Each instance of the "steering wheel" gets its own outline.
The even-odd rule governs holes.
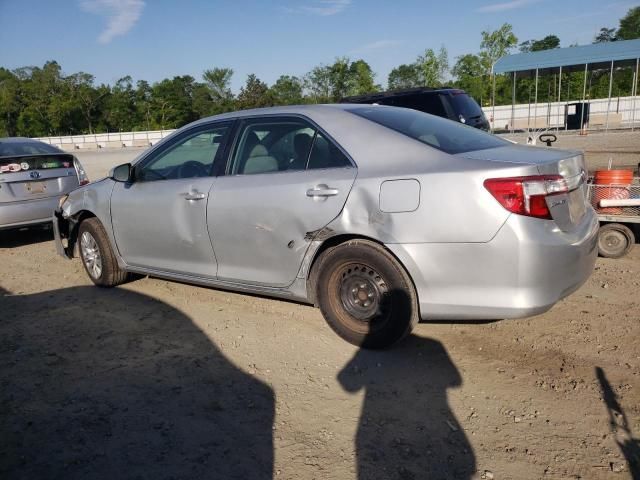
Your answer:
[[[546,134],[542,134],[539,136],[539,140],[544,143],[548,146],[552,146],[552,142],[553,143],[557,141],[557,137],[555,134],[551,133],[544,133]]]
[[[181,164],[178,169],[178,179],[186,178],[205,177],[209,175],[209,171],[207,169],[205,165],[200,162],[194,160],[190,160]]]

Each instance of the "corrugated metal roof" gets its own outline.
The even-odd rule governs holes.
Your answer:
[[[525,53],[513,54],[501,58],[494,64],[494,72],[498,74],[512,72],[529,71],[537,69],[544,69],[576,66],[588,64],[592,65],[609,63],[613,61],[635,60],[640,58],[640,39],[610,42]]]

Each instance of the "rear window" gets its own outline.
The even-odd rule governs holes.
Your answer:
[[[457,115],[462,115],[466,119],[471,119],[480,117],[484,114],[478,104],[470,97],[465,93],[453,93],[449,95],[450,102],[451,102]]]
[[[62,168],[69,168],[73,167],[73,156],[68,154],[59,154],[57,155],[21,156],[7,157],[0,157],[0,173],[14,173],[22,171],[51,169]]]
[[[430,146],[450,154],[455,154],[504,146],[510,143],[493,135],[463,124],[410,109],[379,106],[373,106],[369,108],[363,107],[355,107],[346,109],[354,114],[401,133]]]
[[[59,149],[50,145],[40,142],[19,142],[13,141],[11,142],[0,142],[0,157],[16,155],[32,155],[34,154],[61,153]]]

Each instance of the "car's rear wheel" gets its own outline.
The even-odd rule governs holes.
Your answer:
[[[318,262],[318,272],[316,282],[316,298],[324,317],[331,328],[341,337],[351,343],[362,347],[375,349],[388,347],[408,335],[419,320],[416,294],[409,276],[395,258],[381,246],[373,242],[365,240],[352,240],[324,252]]]
[[[103,226],[97,218],[93,217],[85,220],[80,224],[78,235],[78,242],[81,259],[85,270],[93,283],[98,286],[105,287],[112,287],[125,282],[128,276],[127,272],[119,268],[118,264]]]
[[[631,249],[635,242],[635,237],[632,231],[625,225],[617,223],[611,223],[602,226],[599,231],[598,238],[598,249],[600,256],[608,258],[620,258],[627,254]]]

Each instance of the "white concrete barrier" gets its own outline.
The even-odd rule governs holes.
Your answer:
[[[105,133],[82,135],[39,137],[34,139],[59,147],[64,150],[72,151],[77,150],[88,150],[122,148],[131,147],[147,147],[155,144],[175,131],[176,130],[160,130],[156,131],[132,132]]]

